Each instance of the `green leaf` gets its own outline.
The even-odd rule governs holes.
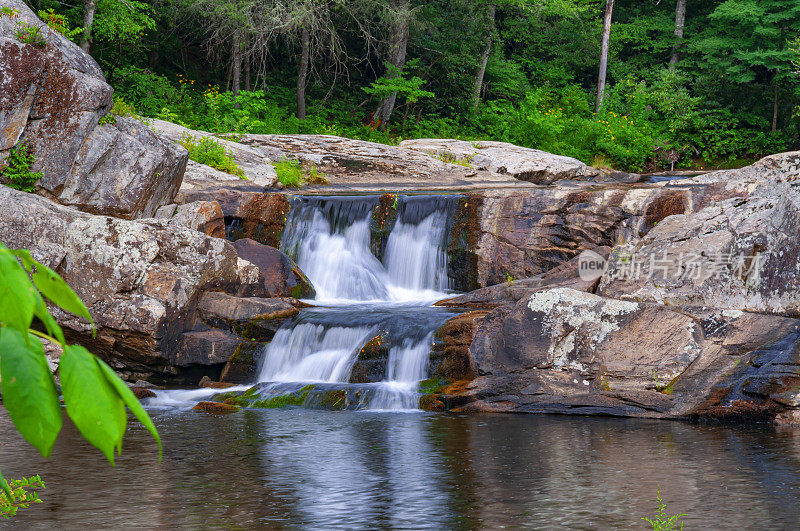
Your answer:
[[[3,476],[0,470],[0,488],[5,494],[10,503],[13,503],[14,497],[9,485]]]
[[[4,327],[0,333],[0,377],[4,404],[12,421],[22,436],[38,450],[45,457],[49,456],[62,425],[62,413],[54,380],[47,363],[41,343],[35,338],[28,340],[15,329]]]
[[[122,400],[136,417],[152,435],[158,444],[159,450],[159,462],[161,461],[162,455],[162,444],[158,433],[151,419],[131,390],[107,364],[98,358],[96,358],[97,363],[110,384],[114,387]]]
[[[34,298],[34,289],[27,274],[20,264],[15,256],[3,248],[0,252],[0,321],[16,329],[21,333],[26,334],[33,318]]]
[[[113,466],[115,450],[120,451],[127,421],[124,403],[113,386],[109,382],[96,362],[96,358],[82,346],[66,346],[60,362],[60,373],[62,389],[67,412],[83,436],[93,445],[102,451]]]
[[[82,301],[62,278],[54,271],[40,263],[35,262],[36,270],[33,274],[32,277],[34,283],[44,296],[63,309],[76,315],[84,317],[92,322],[91,316],[88,310]]]
[[[62,329],[49,312],[42,296],[34,289],[34,314],[45,326],[48,333],[63,345],[66,344]]]

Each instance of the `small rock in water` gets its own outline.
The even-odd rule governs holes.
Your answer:
[[[131,390],[136,398],[140,400],[146,398],[151,398],[156,396],[154,392],[150,389],[143,387],[136,386],[131,388]]]
[[[240,407],[232,404],[220,403],[216,402],[204,401],[198,403],[191,409],[208,413],[221,414],[234,412],[240,410]]]
[[[222,389],[231,387],[236,384],[225,382],[220,382],[211,380],[208,376],[204,376],[199,383],[199,387],[203,388]]]

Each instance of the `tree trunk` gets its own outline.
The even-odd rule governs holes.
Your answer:
[[[251,55],[248,51],[248,53],[244,55],[243,59],[244,79],[244,90],[248,92],[251,91]],[[249,38],[245,35],[245,49],[249,50]]]
[[[779,102],[779,95],[777,78],[773,80],[773,110],[772,129],[772,133],[775,133],[777,130],[777,126]]]
[[[239,103],[235,101],[238,96],[239,96],[241,84],[241,70],[242,56],[241,37],[239,32],[234,32],[233,36],[232,63],[232,90],[234,101],[234,109],[239,109]]]
[[[491,51],[495,20],[495,7],[493,3],[488,6],[488,34],[485,47],[481,54],[478,68],[476,72],[473,85],[472,100],[472,107],[474,111],[478,109],[482,87],[489,56]]]
[[[91,33],[96,7],[96,0],[84,0],[84,18],[83,29],[80,46],[84,52],[88,53],[90,48]]]
[[[601,48],[600,64],[599,69],[596,108],[596,112],[600,111],[605,90],[607,69],[612,16],[614,3],[614,0],[606,0]]]
[[[301,53],[297,83],[297,92],[296,96],[297,102],[297,118],[303,121],[306,117],[306,111],[305,90],[310,58],[310,35],[308,25],[304,23],[301,36]]]
[[[405,65],[407,48],[409,36],[410,0],[395,0],[397,18],[393,32],[389,63],[397,67],[400,72]],[[385,130],[388,124],[396,102],[397,93],[395,92],[381,102],[374,116],[374,121],[377,122],[380,130]],[[396,75],[392,73],[390,77]]]
[[[674,34],[676,41],[672,49],[672,55],[669,64],[669,69],[674,69],[679,59],[679,55],[678,52],[684,36],[684,32],[686,8],[686,4],[687,0],[678,0],[676,9],[675,26]]]

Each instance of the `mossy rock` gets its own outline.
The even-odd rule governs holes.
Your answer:
[[[308,385],[297,391],[276,396],[271,398],[251,401],[248,407],[255,408],[274,409],[288,407],[299,407],[303,405],[308,397],[310,391],[314,389],[314,385]],[[241,399],[246,395],[242,395]]]
[[[419,408],[425,411],[438,412],[446,411],[447,408],[445,403],[441,400],[439,395],[435,394],[425,394],[420,397],[419,404]]]
[[[372,383],[381,381],[385,378],[386,366],[388,362],[389,349],[388,332],[381,331],[362,347],[352,367],[349,383]]]
[[[386,245],[390,234],[396,223],[398,214],[398,195],[388,193],[380,196],[378,206],[376,206],[370,220],[370,249],[375,256],[382,261]]]
[[[318,400],[317,404],[320,409],[323,409],[337,411],[344,410],[347,406],[347,394],[345,390],[342,389],[338,390],[333,390],[325,392]]]
[[[459,201],[458,206],[454,214],[447,250],[448,260],[448,275],[453,284],[452,288],[457,291],[466,292],[474,291],[480,287],[478,280],[478,257],[476,250],[481,235],[480,214],[483,200],[478,194],[469,194]]]
[[[240,383],[251,382],[256,379],[257,373],[263,353],[263,349],[266,343],[254,342],[242,342],[226,364],[220,377],[220,382],[233,383]]]
[[[191,409],[208,413],[223,414],[239,411],[241,408],[237,405],[225,402],[204,401],[197,404]]]

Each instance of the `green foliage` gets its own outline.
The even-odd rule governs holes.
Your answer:
[[[220,142],[213,138],[208,136],[203,136],[196,138],[190,135],[184,135],[180,143],[185,148],[189,151],[189,158],[196,162],[210,166],[219,170],[245,179],[244,174],[230,154]]]
[[[662,501],[659,485],[657,492],[658,509],[655,516],[652,518],[641,518],[650,524],[652,529],[658,531],[671,531],[677,529],[683,530],[684,526],[683,522],[679,522],[681,518],[688,515],[680,514],[671,516],[666,513],[666,506]]]
[[[395,93],[409,102],[414,103],[420,99],[434,97],[434,93],[422,89],[421,87],[425,84],[424,80],[417,76],[406,78],[403,72],[398,67],[387,62],[385,63],[386,71],[386,75],[380,77],[369,86],[362,88],[363,91],[375,97],[380,100],[390,96]],[[411,69],[418,64],[414,61],[409,61],[406,66],[406,70]]]
[[[74,40],[74,38],[82,33],[83,28],[71,28],[70,25],[69,19],[66,15],[55,13],[54,9],[51,8],[47,10],[40,10],[37,14],[40,19],[48,25],[48,27],[69,39]]]
[[[20,142],[16,147],[12,148],[5,162],[6,167],[0,170],[0,178],[6,181],[7,186],[22,191],[31,193],[36,191],[35,184],[42,176],[42,172],[32,172],[31,168],[35,160],[28,144],[24,142]]]
[[[15,35],[20,42],[38,47],[45,47],[47,43],[41,29],[37,26],[33,26],[29,25],[23,21],[17,23],[17,28]]]
[[[55,382],[48,366],[39,336],[63,348],[59,371],[67,413],[84,437],[103,452],[113,465],[115,450],[119,451],[127,422],[126,405],[158,441],[160,458],[161,444],[159,436],[147,414],[128,388],[110,368],[83,347],[66,344],[62,330],[48,310],[44,300],[92,323],[91,315],[80,299],[55,271],[34,260],[27,250],[10,250],[0,243],[0,381],[4,404],[12,421],[22,436],[44,456],[49,456],[61,427],[62,414]],[[46,332],[33,328],[35,317]],[[4,488],[7,499],[11,501],[12,495]]]
[[[45,488],[45,484],[38,475],[26,478],[24,477],[18,480],[13,479],[7,482],[0,474],[0,517],[7,519],[15,515],[20,508],[27,508],[33,503],[42,503],[37,492]]]
[[[274,163],[278,179],[285,187],[297,188],[304,185],[313,184],[327,184],[327,178],[324,173],[314,166],[312,166],[307,169],[298,161],[288,159],[284,159]]]
[[[115,95],[113,98],[113,102],[112,107],[108,114],[105,115],[99,119],[98,123],[102,125],[105,124],[116,124],[116,117],[137,117],[137,113],[135,109],[124,100],[122,96]]]
[[[120,44],[133,43],[140,40],[147,31],[155,30],[154,7],[145,2],[134,0],[97,0],[96,16],[92,28],[92,38]]]

